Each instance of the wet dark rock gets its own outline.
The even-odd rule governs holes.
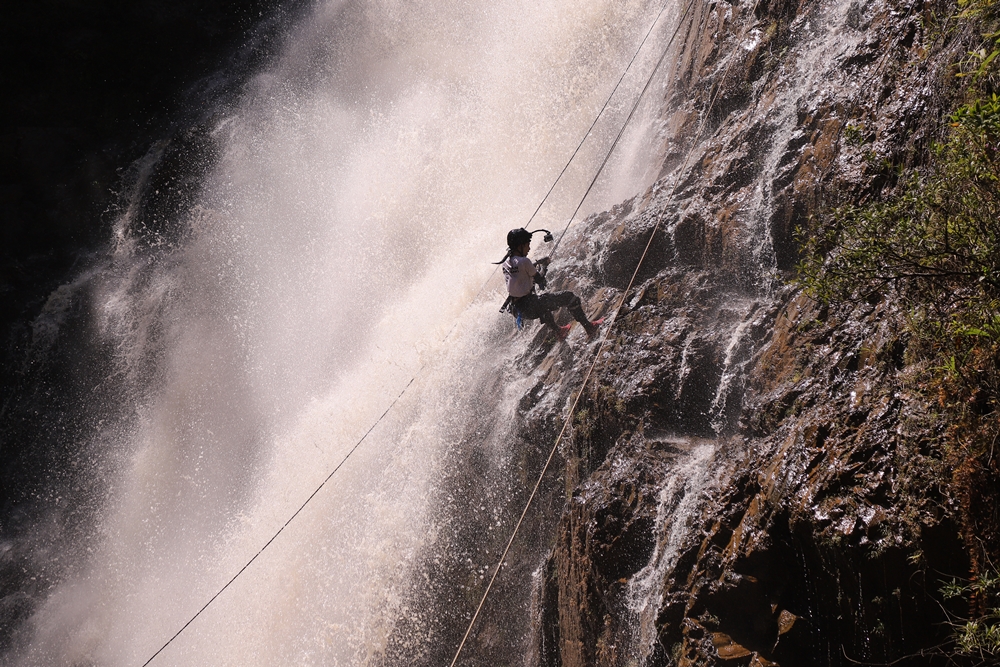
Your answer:
[[[572,496],[557,531],[557,543],[551,563],[555,566],[543,602],[545,608],[559,609],[558,651],[550,649],[547,664],[601,664],[615,653],[610,643],[628,620],[617,617],[627,579],[647,565],[655,549],[654,530],[658,494],[657,480],[676,458],[677,451],[660,447],[640,434],[617,445],[608,455],[606,460]]]
[[[772,1],[750,5],[697,4],[681,29],[683,39],[671,67],[677,86],[665,105],[663,124],[671,129],[659,181],[625,206],[591,218],[567,237],[575,284],[621,292],[655,226],[655,239],[573,416],[572,443],[565,448],[568,499],[540,589],[539,661],[546,665],[820,665],[883,664],[932,650],[950,633],[938,590],[943,579],[968,573],[969,563],[954,515],[934,482],[943,463],[931,453],[937,436],[932,405],[914,388],[919,368],[908,366],[905,313],[878,298],[835,308],[821,306],[776,277],[792,275],[799,255],[796,229],[815,224],[831,205],[864,202],[893,182],[898,165],[918,166],[960,93],[948,67],[976,38],[971,32],[931,33],[919,17],[952,12],[951,5]],[[710,482],[696,480],[694,442],[711,442]],[[669,451],[657,447],[663,436],[689,444]]]

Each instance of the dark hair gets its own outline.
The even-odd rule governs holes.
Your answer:
[[[531,242],[532,234],[523,228],[516,228],[507,233],[507,244],[510,249],[516,249],[525,244]]]

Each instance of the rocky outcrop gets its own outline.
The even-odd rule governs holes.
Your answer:
[[[695,3],[680,31],[685,37],[672,61],[674,86],[665,102],[664,126],[670,128],[660,180],[643,196],[587,221],[576,237],[572,266],[579,281],[622,291],[654,228],[654,241],[575,415],[572,445],[566,451],[567,478],[574,483],[540,587],[539,662],[548,665],[811,665],[886,664],[909,655],[933,661],[948,638],[947,611],[937,591],[945,578],[968,574],[968,559],[946,495],[934,486],[941,474],[933,407],[919,391],[902,312],[886,301],[826,309],[782,281],[793,274],[798,254],[795,232],[834,204],[865,201],[891,182],[898,167],[917,164],[960,93],[949,67],[977,36],[968,31],[935,29],[955,8],[945,3],[825,2]]]
[[[939,462],[931,455],[928,407],[918,393],[906,390],[905,342],[882,305],[834,315],[798,296],[782,308],[769,342],[758,352],[750,378],[741,436],[729,442],[722,455],[735,464],[725,484],[704,508],[699,527],[671,575],[660,610],[661,642],[676,649],[680,662],[703,664],[717,658],[757,656],[759,664],[842,664],[852,660],[886,662],[943,644],[948,631],[936,593],[942,579],[967,573],[967,564],[955,525],[941,516],[941,499],[931,485]]]

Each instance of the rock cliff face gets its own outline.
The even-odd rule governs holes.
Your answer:
[[[575,415],[572,442],[564,451],[570,493],[539,588],[538,662],[547,665],[814,665],[886,664],[910,655],[932,663],[949,632],[938,592],[942,580],[968,574],[968,557],[944,495],[932,486],[939,460],[932,454],[933,410],[916,390],[903,315],[890,302],[865,303],[839,309],[821,307],[794,287],[782,285],[797,263],[796,229],[831,205],[868,200],[887,183],[894,167],[918,164],[960,92],[950,66],[972,46],[977,35],[943,23],[956,9],[947,3],[760,0],[756,3],[695,2],[685,18],[670,77],[676,82],[664,104],[663,171],[650,191],[584,223],[574,232],[571,264],[574,283],[597,289],[590,306],[597,309],[624,288],[655,225],[656,235]]]

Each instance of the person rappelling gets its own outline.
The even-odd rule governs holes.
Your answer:
[[[585,314],[579,297],[571,291],[562,291],[538,295],[535,291],[536,286],[543,291],[546,287],[546,273],[550,261],[549,257],[540,258],[534,262],[527,257],[533,233],[545,232],[545,241],[552,242],[552,234],[546,230],[529,231],[518,227],[507,234],[507,255],[499,263],[503,271],[509,295],[500,312],[510,311],[515,317],[520,329],[524,320],[538,319],[550,327],[560,340],[565,340],[573,324],[558,326],[552,313],[560,307],[566,307],[577,322],[582,324],[589,338],[593,338],[603,320],[590,321]]]

